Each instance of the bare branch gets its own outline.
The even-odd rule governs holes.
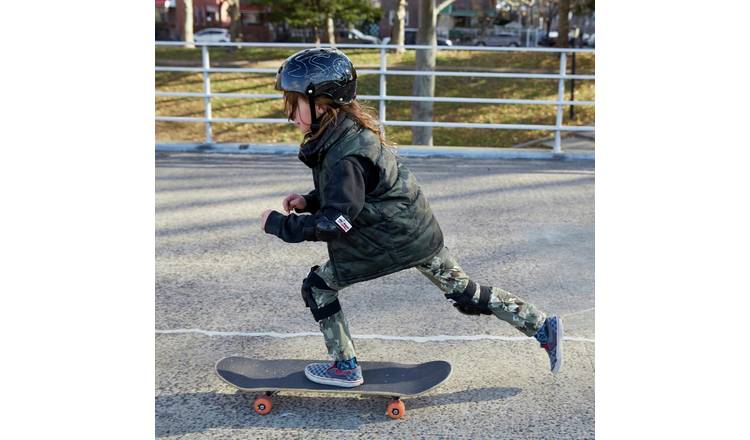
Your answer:
[[[455,0],[445,0],[436,7],[435,12],[436,15],[440,13],[440,11],[448,6],[453,3],[454,3]]]

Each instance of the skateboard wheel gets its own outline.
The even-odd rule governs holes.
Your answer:
[[[255,399],[253,404],[253,408],[256,413],[263,415],[270,413],[272,406],[272,402],[270,397],[266,396],[260,396]]]
[[[405,406],[403,402],[399,399],[393,399],[388,402],[387,408],[386,415],[392,419],[400,419],[404,415],[405,411]]]

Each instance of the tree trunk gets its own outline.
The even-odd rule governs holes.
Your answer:
[[[546,31],[545,36],[549,37],[550,32],[551,28],[551,24],[553,16],[553,5],[551,1],[548,1],[547,9],[547,13],[545,19],[546,27]]]
[[[315,45],[319,47],[321,44],[320,31],[317,25],[314,25],[312,28],[313,33],[314,37],[314,41]]]
[[[394,21],[394,25],[392,29],[392,43],[400,46],[404,45],[405,37],[405,19],[407,3],[407,0],[399,0],[398,8],[396,14],[396,18]],[[402,54],[406,51],[403,47],[396,50],[397,53]]]
[[[570,0],[560,0],[558,19],[558,36],[557,47],[562,48],[567,48],[568,46],[569,22],[568,17],[570,9]]]
[[[184,6],[185,6],[184,11],[185,14],[184,19],[182,33],[182,40],[186,43],[184,47],[189,48],[194,48],[193,25],[193,4],[192,0],[183,0]]]
[[[435,0],[420,0],[419,9],[419,26],[417,36],[417,44],[436,46],[436,23]],[[423,96],[430,97],[434,96],[435,86],[435,76],[415,76],[413,87],[413,96]],[[416,54],[416,70],[425,71],[434,71],[436,60],[436,49],[417,49]],[[412,120],[419,121],[431,122],[433,117],[433,102],[417,102],[412,102]],[[412,127],[412,144],[433,146],[432,127]]]
[[[242,41],[241,28],[241,19],[240,4],[240,0],[229,0],[229,5],[227,9],[230,19],[230,37],[231,41]]]
[[[335,32],[333,16],[329,15],[328,15],[326,19],[326,24],[329,44],[333,47],[335,47],[336,41],[335,36]]]

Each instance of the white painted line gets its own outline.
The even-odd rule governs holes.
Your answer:
[[[574,312],[573,312],[566,314],[560,316],[562,317],[566,317],[570,316],[587,312],[596,310],[594,309],[596,308],[591,308]]]
[[[351,335],[355,339],[370,339],[421,342],[472,341],[491,340],[533,342],[533,338],[527,337],[517,337],[486,335],[478,335],[456,336],[447,335],[425,336],[395,336],[371,334],[369,335]],[[173,329],[169,330],[156,330],[156,334],[188,334],[193,333],[212,337],[216,336],[221,337],[265,337],[284,338],[305,337],[309,336],[320,337],[322,336],[320,332],[281,333],[275,332],[231,332],[211,331],[199,329]],[[562,339],[567,341],[595,343],[595,339],[578,337],[567,336]]]

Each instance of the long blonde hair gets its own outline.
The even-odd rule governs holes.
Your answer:
[[[360,125],[376,134],[383,145],[389,148],[395,149],[397,145],[385,139],[385,134],[376,116],[375,109],[371,107],[362,105],[356,99],[350,103],[337,107],[332,106],[333,100],[326,96],[320,96],[315,99],[315,103],[325,107],[325,111],[319,118],[320,127],[317,132],[305,136],[305,142],[318,138],[333,122],[337,120],[339,112],[343,112]],[[290,91],[284,91],[284,111],[288,118],[292,120],[297,109],[299,96],[307,100],[306,96],[301,93]]]

